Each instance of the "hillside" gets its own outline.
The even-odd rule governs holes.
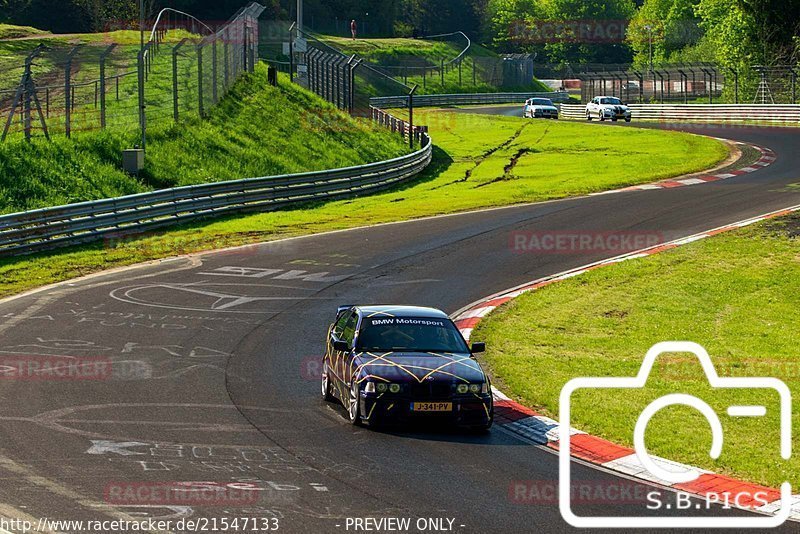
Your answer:
[[[0,212],[10,212],[140,192],[166,187],[355,165],[395,157],[407,151],[400,138],[342,113],[314,95],[281,78],[279,89],[268,85],[265,65],[259,65],[254,74],[246,75],[204,120],[196,119],[159,124],[148,129],[148,148],[146,166],[139,178],[130,177],[121,170],[121,151],[137,144],[138,132],[134,129],[82,133],[71,140],[58,136],[51,143],[39,138],[30,144],[17,139],[0,144]]]
[[[495,92],[500,90],[549,91],[542,83],[534,79],[523,85],[507,85],[503,83],[503,59],[490,50],[473,42],[465,54],[460,71],[458,64],[452,61],[460,55],[467,45],[466,39],[459,34],[447,37],[427,40],[404,38],[353,39],[333,36],[319,36],[322,41],[348,55],[357,54],[408,85],[418,84],[420,94],[472,92]],[[441,71],[444,64],[444,85]]]

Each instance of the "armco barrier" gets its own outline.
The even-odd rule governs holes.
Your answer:
[[[522,106],[527,99],[537,97],[550,99],[556,102],[565,102],[569,100],[569,95],[565,90],[556,92],[502,93],[452,94],[414,95],[414,107],[431,107],[465,105],[499,104],[516,103]],[[371,106],[385,109],[407,107],[409,98],[405,95],[401,96],[374,97],[370,99]]]
[[[253,211],[268,211],[304,202],[342,198],[383,189],[413,177],[427,166],[432,157],[432,143],[427,134],[415,128],[414,134],[421,142],[422,148],[413,153],[387,161],[340,169],[248,179],[181,187],[134,195],[67,205],[0,216],[0,256],[32,252],[88,242],[109,235],[124,235],[212,216]],[[404,122],[395,119],[399,132],[409,134],[409,129]]]
[[[796,123],[800,121],[800,104],[790,105],[757,104],[752,105],[698,104],[629,104],[633,119],[646,120],[679,121],[734,121],[753,120]],[[560,117],[571,119],[585,119],[585,105],[560,104]]]

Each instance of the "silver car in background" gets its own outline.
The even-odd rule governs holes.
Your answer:
[[[544,98],[529,98],[525,103],[523,116],[526,118],[543,118],[558,119],[559,113],[557,108],[550,99]]]

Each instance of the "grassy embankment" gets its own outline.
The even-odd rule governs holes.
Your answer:
[[[455,36],[447,40],[427,40],[402,38],[362,39],[354,40],[342,37],[325,36],[323,40],[348,55],[355,54],[375,64],[388,69],[393,76],[408,85],[419,84],[419,94],[512,91],[551,91],[548,87],[533,78],[528,84],[517,87],[499,87],[499,81],[503,79],[502,60],[497,54],[475,43],[471,45],[462,62],[460,79],[458,65],[449,63],[460,54],[466,45],[466,41],[460,36]],[[444,85],[440,72],[443,60],[445,64]],[[423,71],[420,67],[436,68],[435,72],[428,69],[423,77]],[[393,68],[407,64],[408,69]]]
[[[708,168],[727,156],[726,147],[718,141],[679,133],[568,123],[431,111],[419,113],[419,123],[429,123],[436,145],[433,164],[417,181],[396,190],[364,198],[300,207],[289,210],[204,222],[110,245],[101,243],[70,250],[0,262],[0,295],[9,295],[35,286],[107,268],[185,253],[371,224],[480,208],[565,197],[636,183],[641,183]],[[359,123],[344,131],[324,122],[333,112],[307,93],[284,85],[283,90],[296,95],[298,104],[290,106],[277,90],[258,90],[242,101],[234,93],[208,121],[166,129],[151,140],[145,183],[180,183],[266,174],[270,172],[300,170],[304,166],[325,167],[341,165],[356,159],[379,159],[394,150],[379,149],[367,141],[386,138],[358,134],[367,128]],[[92,176],[94,184],[104,176],[121,178],[116,160],[119,146],[112,136],[106,151],[102,142],[85,148],[108,156],[79,176]],[[73,153],[57,143],[53,148],[35,144],[28,148],[20,146],[20,152]],[[16,157],[21,166],[15,171],[35,175],[36,169],[26,157]],[[78,182],[77,186],[96,187],[67,174],[57,180]],[[282,135],[263,139],[280,126]],[[18,198],[17,203],[36,195],[36,191]],[[322,121],[323,128],[303,126]],[[325,150],[333,151],[329,158],[321,157]],[[250,86],[244,85],[238,91],[247,93]],[[58,167],[57,158],[48,166]]]
[[[50,143],[40,140],[30,144],[17,140],[0,144],[0,212],[11,212],[134,193],[176,186],[355,165],[395,157],[407,151],[400,139],[385,131],[348,117],[306,91],[284,81],[280,89],[268,86],[265,66],[234,87],[232,93],[210,112],[206,120],[195,118],[180,122],[156,125],[149,129],[146,167],[137,180],[121,171],[121,150],[135,145],[139,132],[113,129],[76,135],[71,140],[55,136]]]
[[[793,426],[800,424],[800,368],[797,357],[800,316],[800,216],[795,215],[703,240],[668,252],[599,269],[525,295],[506,305],[481,323],[472,336],[490,345],[485,360],[508,394],[557,418],[560,390],[569,379],[582,376],[635,376],[646,351],[658,341],[695,341],[707,349],[720,376],[746,377],[765,376],[782,379],[794,394]],[[661,355],[645,390],[593,391],[575,396],[571,426],[631,447],[633,427],[642,408],[660,396],[676,392],[695,395],[709,403],[720,416],[725,438],[722,455],[717,462],[708,457],[711,433],[703,415],[683,406],[664,409],[648,426],[647,442],[650,453],[775,487],[787,480],[797,485],[800,457],[784,462],[779,453],[778,394],[755,390],[711,390],[695,358],[689,354]],[[726,407],[733,405],[766,405],[767,417],[733,419],[725,414]]]

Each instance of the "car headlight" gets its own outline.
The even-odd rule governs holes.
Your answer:
[[[378,383],[376,386],[377,392],[382,393],[386,392],[388,388],[388,385],[385,383]]]
[[[401,389],[401,388],[400,384],[394,384],[394,383],[389,385],[389,391],[392,393],[399,393]]]
[[[482,394],[486,394],[490,393],[490,386],[488,382],[483,382],[485,383],[481,384],[481,392]]]
[[[469,390],[469,385],[467,384],[458,384],[456,388],[457,393],[462,394],[466,394]]]
[[[480,384],[471,384],[469,387],[470,392],[474,394],[476,394],[480,392],[481,386]]]
[[[367,382],[364,391],[367,393],[374,393],[376,390],[376,384],[373,382]]]

